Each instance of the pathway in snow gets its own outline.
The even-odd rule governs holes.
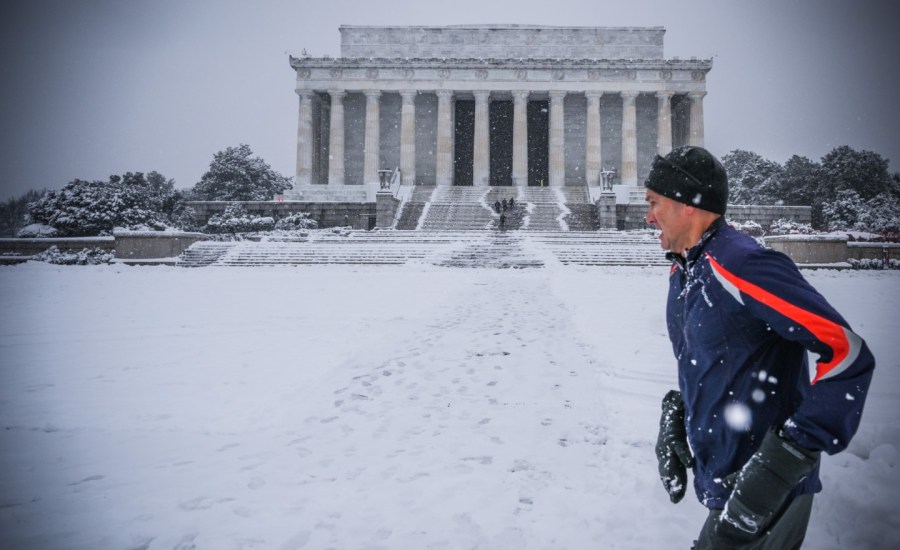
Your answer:
[[[480,545],[493,548],[525,548],[529,523],[550,513],[560,531],[551,537],[563,544],[579,526],[570,524],[572,507],[590,506],[592,489],[607,494],[618,485],[603,468],[608,417],[597,381],[597,364],[578,341],[563,304],[554,298],[545,277],[510,276],[509,272],[495,272],[479,278],[477,283],[457,294],[426,323],[363,364],[346,363],[346,382],[330,391],[331,408],[303,419],[305,436],[291,442],[301,456],[300,469],[311,484],[329,478],[330,499],[310,503],[313,521],[297,535],[315,549],[347,542],[347,529],[357,530],[358,542],[383,540],[389,548],[456,548]],[[341,456],[321,456],[322,449],[341,449]],[[593,469],[593,481],[583,479],[585,464]]]

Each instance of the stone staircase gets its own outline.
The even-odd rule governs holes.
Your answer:
[[[546,251],[564,265],[601,266],[665,266],[670,264],[660,246],[659,241],[654,231],[648,230],[623,232],[611,230],[607,231],[550,233],[536,234],[531,237],[535,247]]]
[[[218,261],[232,248],[239,243],[235,242],[227,242],[202,241],[195,243],[182,253],[179,259],[179,265],[186,267],[202,267],[214,264]]]
[[[490,208],[485,200],[485,196],[490,189],[462,186],[441,186],[434,189],[424,215],[424,219],[420,221],[419,229],[431,231],[451,231],[482,230],[492,228],[495,218],[500,218]]]
[[[195,243],[180,257],[178,265],[187,267],[218,266],[255,266],[324,264],[397,265],[416,263],[452,267],[509,268],[534,268],[556,263],[567,265],[600,266],[630,265],[643,266],[662,266],[668,264],[653,232],[649,231],[620,232],[612,231],[589,232],[479,231],[345,231],[341,232],[313,231],[306,237],[264,241],[215,242],[203,241]]]
[[[599,221],[596,215],[596,207],[592,204],[567,203],[567,207],[570,211],[569,215],[564,218],[564,220],[568,226],[569,231],[595,231],[600,229]]]
[[[557,192],[554,188],[544,187],[527,187],[521,189],[521,202],[526,205],[526,215],[521,229],[532,231],[563,231],[566,227],[561,223],[567,212],[561,208],[561,201],[566,200],[561,190]]]
[[[414,202],[408,201],[403,204],[402,209],[398,217],[396,225],[396,229],[401,230],[414,230],[418,226],[418,222],[424,210],[425,202]]]
[[[543,260],[527,249],[523,244],[525,237],[517,233],[502,231],[488,232],[484,238],[465,243],[463,248],[451,254],[446,258],[439,261],[437,265],[449,267],[486,268],[532,268],[545,266]]]
[[[499,215],[493,209],[494,203],[515,198],[517,206],[505,212],[506,220],[504,228],[508,230],[549,231],[592,231],[598,228],[588,190],[582,186],[556,188],[542,187],[490,187],[450,186],[446,187],[415,186],[410,197],[403,205],[395,228],[399,230],[457,231],[499,229]]]

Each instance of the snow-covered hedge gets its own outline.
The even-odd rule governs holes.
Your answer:
[[[280,219],[276,222],[272,217],[266,216],[262,217],[250,214],[241,204],[229,204],[223,213],[213,215],[208,221],[202,231],[212,234],[240,234],[279,231],[291,231],[313,229],[317,228],[317,222],[309,218],[306,213],[296,213]]]
[[[295,213],[280,219],[276,222],[275,227],[276,230],[289,230],[310,229],[314,229],[318,226],[317,222],[309,217],[307,213]]]
[[[767,230],[767,235],[809,235],[817,233],[810,224],[799,223],[791,220],[781,219],[772,223]]]
[[[223,213],[214,215],[208,220],[207,225],[203,228],[204,232],[216,234],[229,233],[241,233],[267,231],[275,229],[275,220],[271,217],[259,217],[250,215],[242,205],[238,204],[229,204]]]
[[[109,264],[114,258],[114,254],[97,247],[93,248],[85,248],[78,252],[64,252],[59,250],[56,246],[52,246],[47,250],[37,255],[33,256],[34,260],[61,265],[86,265]]]
[[[874,269],[879,270],[885,268],[883,260],[870,258],[868,259],[849,259],[848,262],[853,269],[865,270]],[[889,269],[900,269],[900,260],[894,259],[889,259],[887,267]]]

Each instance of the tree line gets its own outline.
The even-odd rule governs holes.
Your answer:
[[[175,181],[157,172],[129,172],[123,175],[111,175],[107,181],[98,180],[90,181],[75,179],[58,191],[30,191],[21,197],[11,199],[0,205],[1,230],[4,236],[38,236],[52,234],[56,236],[85,236],[108,235],[116,228],[139,230],[163,230],[169,228],[184,230],[199,230],[195,223],[195,213],[188,201],[266,201],[292,187],[290,179],[274,170],[245,144],[215,153],[208,170],[191,189],[175,189]],[[217,219],[212,228],[216,230],[223,222]]]
[[[840,146],[825,155],[819,163],[795,154],[782,165],[749,151],[734,150],[721,158],[729,178],[729,204],[812,206],[812,226],[818,230],[858,230],[884,234],[900,234],[900,173],[890,173],[888,160],[873,152],[855,150],[848,146]]]
[[[292,187],[290,179],[274,170],[245,144],[215,153],[208,170],[191,189],[175,189],[175,182],[154,171],[149,173],[133,172],[111,176],[105,181],[73,180],[59,190],[29,192],[0,204],[0,236],[36,236],[21,233],[22,228],[34,224],[42,228],[50,228],[59,236],[88,236],[110,234],[113,228],[159,230],[167,228],[216,231],[229,226],[226,220],[215,219],[207,228],[196,227],[190,201],[266,201]],[[729,178],[730,204],[781,205],[812,206],[812,226],[818,230],[856,230],[895,235],[900,234],[900,173],[890,173],[888,161],[877,153],[840,146],[828,153],[818,162],[795,155],[782,165],[749,151],[735,150],[721,157]]]

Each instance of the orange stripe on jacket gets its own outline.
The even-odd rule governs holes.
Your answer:
[[[707,252],[706,256],[713,268],[714,273],[723,284],[728,284],[743,293],[768,306],[802,326],[823,343],[832,349],[832,357],[830,361],[818,362],[816,375],[812,380],[812,385],[822,379],[834,376],[847,369],[857,357],[861,346],[861,340],[855,333],[836,323],[792,304],[754,284],[739,277],[726,269]]]

